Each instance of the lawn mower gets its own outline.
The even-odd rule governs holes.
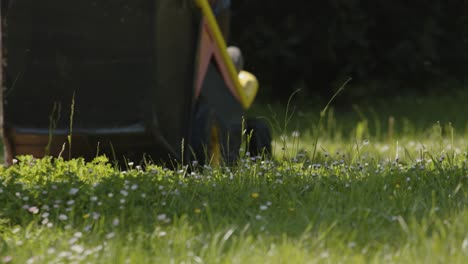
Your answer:
[[[81,157],[90,160],[103,154],[116,161],[137,161],[150,159],[155,162],[172,162],[214,164],[234,164],[242,150],[254,155],[271,153],[271,139],[268,126],[257,118],[243,119],[254,99],[259,85],[254,75],[244,71],[237,72],[226,50],[226,45],[207,0],[131,0],[111,1],[77,0],[1,0],[1,27],[2,89],[2,131],[6,164],[11,164],[14,158],[21,155],[32,155],[36,157],[53,156],[67,159]],[[246,140],[249,144],[247,148],[240,147]]]

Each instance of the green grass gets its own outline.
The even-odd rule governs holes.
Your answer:
[[[88,164],[80,159],[65,161],[48,158],[38,160],[27,156],[18,158],[18,164],[0,171],[0,263],[122,263],[466,263],[468,259],[468,146],[465,120],[456,115],[450,127],[446,120],[404,111],[405,106],[401,104],[387,107],[373,116],[369,110],[376,107],[362,106],[353,112],[336,109],[328,112],[319,127],[318,111],[313,107],[296,110],[290,122],[284,122],[285,109],[280,107],[253,109],[268,117],[275,128],[275,158],[270,161],[244,155],[239,164],[230,168],[193,167],[189,170],[183,167],[172,169],[151,165],[142,168],[131,163],[125,171],[116,170],[103,156]],[[312,161],[312,150],[317,139],[317,155]],[[392,128],[388,123],[390,114],[396,120]],[[430,107],[423,107],[418,110],[435,111]]]

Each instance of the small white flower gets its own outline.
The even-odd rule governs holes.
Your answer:
[[[29,201],[29,197],[28,196],[24,196],[26,197],[23,197],[23,201]]]
[[[262,218],[262,216],[258,214],[255,216],[256,220],[261,220]]]
[[[99,219],[100,218],[100,214],[97,212],[93,212],[92,214],[92,218],[95,220]]]
[[[81,238],[82,237],[82,233],[80,232],[75,232],[73,236],[77,238]]]
[[[53,227],[53,223],[49,222],[48,224],[47,222],[47,227],[50,228],[51,228]]]
[[[17,159],[13,159],[12,162],[13,164],[17,164],[18,162],[18,160]]]
[[[292,133],[292,137],[296,138],[300,136],[300,132],[298,131],[293,131]]]
[[[272,202],[271,201],[267,201],[266,204],[267,206],[271,206],[272,204]]]
[[[2,263],[8,263],[12,261],[13,259],[13,257],[11,256],[6,256],[2,258]],[[15,162],[15,159],[14,160]]]
[[[111,198],[114,196],[113,193],[108,193],[108,197]]]
[[[77,188],[71,188],[69,192],[70,195],[74,195],[78,193],[79,189]]]
[[[67,200],[67,205],[70,205],[68,206],[75,204],[75,201],[73,200],[69,200],[68,202]]]
[[[134,165],[134,162],[128,162],[128,164],[130,167]]]
[[[75,244],[79,239],[75,237],[71,237],[73,238],[69,239],[68,244],[71,245]]]
[[[57,185],[52,185],[51,188],[55,190],[58,188]]]
[[[131,187],[131,190],[135,190],[138,189],[138,185],[137,184],[133,184]]]
[[[68,216],[64,214],[60,214],[58,218],[60,219],[58,220],[64,221],[68,220]]]
[[[158,235],[159,237],[163,237],[167,235],[167,232],[163,231],[159,232]]]
[[[48,254],[54,254],[56,251],[56,249],[54,248],[49,248],[47,251]]]
[[[160,221],[164,221],[167,217],[167,215],[165,214],[159,214],[157,217],[158,220]]]
[[[106,239],[113,239],[111,238],[115,237],[115,233],[114,232],[110,232],[112,233],[108,233],[106,236],[105,235]]]
[[[31,207],[27,210],[31,213],[34,214],[35,214],[39,213],[39,209],[35,206]]]
[[[269,208],[265,205],[261,205],[260,208],[260,210],[264,211],[268,209]]]
[[[98,200],[98,197],[94,196],[93,195],[90,199],[92,202],[93,200],[93,202]]]
[[[126,200],[122,198],[121,200],[120,198],[120,203],[123,203],[121,204],[125,203]]]
[[[45,225],[49,223],[49,219],[48,218],[44,218],[41,222],[42,225]]]
[[[124,190],[121,190],[120,192],[123,196],[127,196],[128,194],[128,192]]]
[[[4,192],[2,188],[0,188],[0,194]]]
[[[80,245],[72,245],[70,249],[75,252],[79,254],[83,253],[84,251],[84,247]]]
[[[84,227],[83,230],[85,232],[89,232],[91,229],[92,228],[91,225],[88,225]]]
[[[141,196],[142,198],[146,198],[146,194],[144,193],[142,193]]]
[[[116,218],[113,220],[113,224],[114,226],[118,226],[119,224],[119,220],[120,219]]]

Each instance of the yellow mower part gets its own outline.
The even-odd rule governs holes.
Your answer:
[[[244,100],[244,104],[245,108],[249,108],[253,102],[255,98],[258,91],[259,84],[257,78],[251,73],[247,71],[242,70],[238,75],[238,78],[244,92],[245,97]]]

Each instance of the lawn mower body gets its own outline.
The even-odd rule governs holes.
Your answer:
[[[6,163],[10,163],[15,156],[26,155],[41,157],[48,155],[68,158],[83,157],[88,160],[102,154],[117,160],[141,160],[145,157],[154,161],[186,161],[198,159],[209,140],[210,130],[216,122],[219,132],[216,136],[226,139],[241,137],[242,119],[245,110],[237,81],[228,73],[232,67],[222,60],[223,48],[212,39],[217,29],[211,29],[201,8],[193,0],[135,0],[115,1],[67,0],[2,0],[2,82],[4,86],[2,97],[3,136]],[[238,151],[239,143],[232,147]]]

